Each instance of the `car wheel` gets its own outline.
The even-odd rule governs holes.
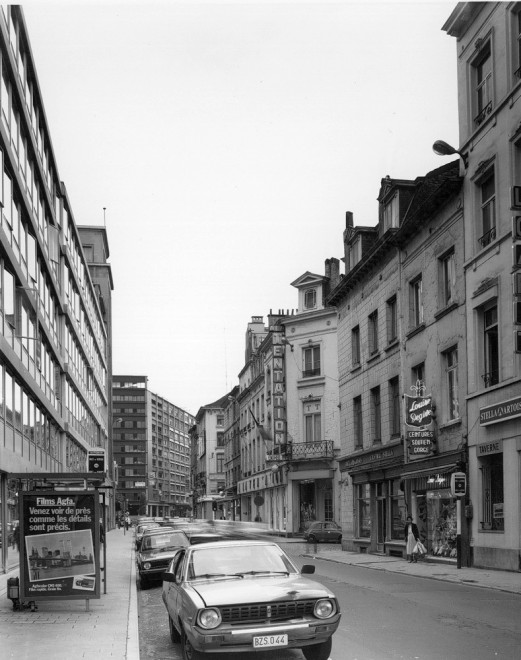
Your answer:
[[[308,538],[308,542],[313,543],[319,542],[318,541],[315,535],[311,534],[310,534]]]
[[[148,578],[142,575],[140,575],[140,585],[142,590],[146,589],[149,587],[149,583]]]
[[[181,634],[181,638],[182,654],[183,660],[203,660],[203,654],[200,652],[194,649],[185,633],[183,628]]]
[[[181,640],[181,636],[177,630],[173,622],[171,617],[169,615],[169,627],[170,637],[172,642],[178,644]]]
[[[328,640],[322,643],[309,646],[302,648],[303,653],[306,659],[307,660],[328,660],[331,652],[332,645],[332,641],[331,636]]]

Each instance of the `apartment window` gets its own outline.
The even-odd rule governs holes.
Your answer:
[[[309,289],[305,291],[304,296],[304,303],[305,309],[311,309],[315,308],[316,304],[316,289]]]
[[[378,312],[375,310],[368,318],[368,336],[369,354],[372,355],[378,352]]]
[[[492,65],[491,44],[489,39],[482,47],[478,56],[473,63],[474,96],[475,112],[474,122],[477,126],[481,125],[486,118],[492,112],[492,84],[493,80],[492,71]]]
[[[394,296],[388,300],[386,305],[387,327],[387,337],[388,345],[396,341],[398,333],[397,303],[397,298]]]
[[[372,427],[373,443],[381,442],[381,408],[380,387],[377,387],[370,390],[370,401],[371,421]]]
[[[320,346],[310,346],[303,349],[303,361],[304,365],[303,372],[303,377],[308,377],[320,375]]]
[[[217,454],[216,459],[216,470],[219,474],[220,473],[224,471],[224,455],[222,454]]]
[[[390,422],[390,428],[391,436],[395,436],[400,435],[401,430],[400,427],[400,421],[401,401],[399,389],[399,378],[397,377],[389,380],[389,400]]]
[[[352,329],[352,366],[354,367],[360,365],[361,358],[360,351],[360,328],[361,327],[357,326]]]
[[[355,450],[363,448],[363,431],[362,408],[362,400],[361,396],[353,398],[353,415],[354,437],[354,446]]]
[[[412,328],[416,328],[422,324],[424,320],[423,308],[422,285],[422,276],[418,277],[410,283],[410,323]]]
[[[514,64],[514,75],[517,79],[521,79],[521,11],[518,11],[513,14],[513,32],[514,54],[513,60]]]
[[[321,412],[320,403],[315,401],[304,405],[304,425],[305,441],[306,443],[313,442],[321,442]]]
[[[482,514],[481,527],[485,530],[504,531],[504,509],[503,460],[503,454],[500,453],[489,456],[480,459],[480,466],[482,486]]]
[[[446,409],[446,420],[448,421],[460,418],[459,410],[458,389],[458,353],[457,348],[452,348],[444,353],[443,357],[445,370]]]
[[[368,483],[356,485],[356,502],[357,524],[357,536],[360,538],[370,538],[371,534],[371,515],[370,506],[371,502],[370,495],[370,484]]]
[[[456,273],[455,270],[455,253],[452,251],[440,258],[440,263],[441,307],[447,307],[453,303],[455,299]]]
[[[356,264],[360,262],[362,257],[362,245],[361,236],[359,235],[352,243],[350,247],[350,267],[353,268]]]
[[[485,388],[499,383],[499,345],[498,314],[497,305],[494,304],[483,310],[483,336],[484,358],[484,373],[482,376]]]
[[[481,237],[477,240],[481,248],[485,247],[496,238],[495,203],[495,177],[493,169],[487,173],[485,177],[481,179],[478,185],[479,189],[480,202],[481,230]]]

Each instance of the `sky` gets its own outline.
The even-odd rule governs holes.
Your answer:
[[[377,225],[379,187],[383,177],[414,179],[448,162],[431,150],[436,138],[458,147],[456,44],[442,29],[456,2],[390,2],[241,0],[236,2],[186,0],[75,2],[43,2],[22,4],[60,177],[65,184],[77,225],[106,225],[113,278],[113,374],[148,375],[148,388],[191,414],[223,396],[236,384],[244,362],[246,328],[252,317],[297,308],[297,291],[290,283],[307,271],[323,275],[326,258],[342,258],[346,210],[354,213],[354,225]]]

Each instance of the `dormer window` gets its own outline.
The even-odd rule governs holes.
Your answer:
[[[399,224],[399,216],[398,193],[396,193],[392,199],[387,203],[385,205],[383,211],[383,231],[385,232],[391,228],[398,228]]]
[[[362,243],[360,235],[352,242],[350,249],[350,265],[352,269],[361,259],[362,257]]]
[[[305,309],[312,309],[316,307],[316,289],[307,289],[304,293],[304,303]]]

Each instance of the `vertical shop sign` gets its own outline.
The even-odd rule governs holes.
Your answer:
[[[89,491],[49,491],[21,492],[21,530],[20,559],[21,599],[29,600],[80,599],[100,598],[99,535],[99,506],[97,493]]]
[[[274,445],[284,445],[286,442],[286,419],[285,396],[284,348],[283,343],[284,334],[282,330],[275,326],[272,332],[273,356],[273,409],[274,431]]]
[[[433,416],[432,397],[424,394],[425,387],[422,381],[417,381],[416,385],[410,388],[415,392],[415,396],[404,395],[405,409],[405,419],[408,454],[409,460],[413,460],[420,459],[433,454],[435,447],[435,438],[433,426]]]

